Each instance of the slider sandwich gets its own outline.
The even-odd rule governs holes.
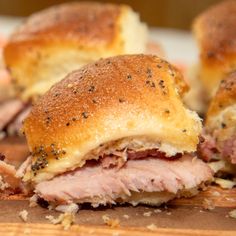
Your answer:
[[[78,3],[68,3],[52,7],[34,14],[29,17],[23,24],[12,33],[3,51],[5,63],[13,79],[13,84],[18,101],[11,101],[0,104],[0,130],[4,129],[12,133],[19,130],[21,126],[21,122],[30,109],[31,102],[36,100],[50,88],[55,83],[59,81],[70,72],[88,63],[99,59],[100,58],[122,54],[137,53],[142,53],[146,51],[148,34],[146,25],[140,21],[139,16],[128,5],[103,4],[92,2],[87,3],[82,2]]]
[[[219,166],[219,170],[225,172],[236,173],[236,72],[233,72],[221,81],[220,85],[216,94],[212,100],[209,108],[207,113],[205,125],[205,132],[204,136],[205,140],[200,146],[199,151],[204,160],[210,161],[219,160],[225,164]]]
[[[200,52],[199,78],[202,84],[203,88],[205,92],[205,96],[209,100],[213,97],[216,92],[221,81],[227,74],[233,72],[236,68],[236,1],[232,0],[227,1],[223,1],[216,5],[211,7],[204,12],[199,16],[196,19],[193,26],[194,33],[197,40]]]
[[[88,65],[67,75],[63,80],[56,84],[40,99],[24,122],[24,129],[31,155],[18,171],[18,176],[22,176],[24,183],[32,188],[37,198],[43,199],[51,204],[60,205],[75,203],[89,203],[93,206],[122,203],[159,205],[177,197],[189,197],[197,194],[202,185],[212,179],[212,172],[208,165],[194,155],[198,143],[201,130],[201,121],[196,113],[185,108],[182,102],[182,97],[187,88],[181,74],[167,62],[155,56],[145,55],[126,55],[103,59]]]

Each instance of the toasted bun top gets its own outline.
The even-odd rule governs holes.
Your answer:
[[[230,112],[230,113],[231,114],[229,118],[230,120],[234,120],[235,126],[236,124],[236,117],[235,119],[236,111],[236,72],[233,72],[224,79],[221,82],[217,92],[215,96],[212,100],[207,113],[206,125],[209,127],[216,128],[217,124],[221,127],[222,126],[225,126],[224,115],[225,112]],[[235,111],[234,112],[234,116],[231,112]]]
[[[217,5],[211,7],[204,12],[199,16],[195,19],[193,27],[201,50],[201,58],[204,62],[209,63],[221,63],[226,61],[227,63],[228,57],[234,56],[235,58],[236,52],[236,1],[232,0],[227,1],[223,1]]]
[[[55,6],[48,8],[32,15],[11,35],[10,40],[11,43],[18,43],[24,41],[41,41],[42,44],[46,41],[69,40],[78,42],[83,45],[94,46],[92,45],[112,43],[117,32],[117,21],[123,8],[129,8],[123,5],[107,4],[103,4],[92,2],[83,2],[79,3],[73,2],[75,3],[68,3]],[[96,27],[93,27],[95,23]]]
[[[178,70],[165,61],[155,56],[145,55],[127,55],[100,60],[71,73],[63,80],[51,88],[32,109],[31,113],[25,121],[24,128],[30,150],[33,157],[33,163],[30,170],[25,175],[25,180],[31,179],[38,182],[44,179],[48,179],[57,174],[83,165],[87,159],[91,159],[90,153],[101,145],[116,140],[133,137],[142,137],[160,144],[160,149],[171,155],[178,153],[195,151],[201,129],[201,123],[198,116],[184,107],[181,98],[187,88],[182,76]]]
[[[94,3],[94,2],[76,2],[74,3],[68,3],[52,7],[32,15],[13,33],[4,49],[4,57],[5,63],[9,69],[14,80],[14,84],[18,95],[24,100],[35,99],[43,94],[55,83],[66,76],[70,72],[88,63],[102,58],[121,54],[138,53],[142,53],[145,51],[148,33],[146,25],[141,22],[138,14],[133,11],[129,6],[123,5]],[[139,38],[137,41],[137,34]]]

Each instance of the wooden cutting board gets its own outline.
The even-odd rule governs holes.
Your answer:
[[[49,215],[57,217],[60,213],[40,207],[30,208],[27,199],[20,195],[5,199],[3,196],[0,202],[0,235],[8,236],[17,235],[30,235],[35,236],[48,235],[68,235],[72,236],[79,235],[111,235],[116,236],[121,235],[125,236],[132,235],[175,235],[190,235],[225,235],[236,236],[236,220],[227,215],[231,210],[236,209],[236,188],[229,190],[223,190],[216,186],[212,186],[192,199],[178,199],[171,202],[166,206],[156,208],[144,206],[132,207],[127,205],[108,208],[99,208],[94,210],[83,207],[76,216],[75,223],[69,230],[65,231],[61,225],[52,225],[45,217]],[[24,139],[12,138],[6,139],[0,142],[0,152],[14,159],[26,156],[28,152]],[[120,223],[118,227],[112,228],[106,226],[102,218],[104,215],[108,215],[111,219],[118,219]],[[28,218],[27,222],[23,222],[18,213],[24,209],[28,210]],[[206,204],[205,198],[209,200],[214,209],[210,210],[203,209]],[[150,228],[152,224],[156,226]]]

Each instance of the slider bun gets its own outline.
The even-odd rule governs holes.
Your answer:
[[[207,113],[206,128],[207,132],[213,134],[214,131],[217,130],[217,142],[221,143],[220,142],[229,138],[236,132],[236,72],[234,72],[229,75],[223,80],[221,81],[220,85],[216,94],[212,100]]]
[[[95,150],[103,145],[118,140],[127,139],[129,143],[131,138],[143,143],[144,149],[147,142],[159,144],[159,149],[171,156],[180,153],[195,151],[201,129],[201,122],[196,113],[185,108],[181,99],[187,88],[186,84],[178,70],[165,61],[155,56],[145,55],[124,55],[100,60],[71,73],[64,79],[52,87],[39,101],[32,109],[30,114],[24,123],[24,129],[30,150],[33,157],[33,169],[27,171],[24,180],[32,180],[38,182],[52,177],[67,170],[83,166],[86,160],[90,159]],[[36,168],[41,162],[43,167]],[[92,158],[99,159],[95,154]]]
[[[55,6],[32,15],[13,33],[4,49],[4,59],[7,66],[10,70],[15,83],[15,87],[19,96],[25,100],[32,98],[36,99],[40,95],[44,93],[56,82],[63,78],[70,72],[90,62],[101,58],[120,54],[141,53],[145,51],[147,39],[147,26],[140,22],[139,17],[129,6],[123,5],[92,3],[94,2],[83,3],[69,3]]]
[[[205,89],[209,96],[212,97],[215,93],[221,80],[229,73],[236,69],[236,1],[229,0],[231,1],[224,1],[208,9],[195,19],[193,26],[194,33],[199,45],[200,51],[200,78]]]

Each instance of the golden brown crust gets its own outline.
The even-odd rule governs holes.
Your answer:
[[[232,72],[236,68],[235,64],[236,58],[236,30],[235,32],[236,24],[236,1],[232,0],[224,1],[208,9],[195,19],[193,27],[194,32],[199,44],[200,50],[201,70],[200,75],[204,85],[206,87],[207,91],[213,94],[217,88],[220,81],[226,74]]]
[[[5,63],[11,72],[17,93],[25,99],[23,93],[36,83],[46,77],[50,81],[55,73],[60,73],[73,63],[78,67],[82,65],[108,55],[122,54],[124,50],[124,43],[121,34],[121,19],[130,9],[127,5],[103,4],[91,2],[86,3],[82,2],[78,3],[74,2],[55,6],[32,15],[13,33],[4,49],[4,57]],[[65,65],[61,66],[61,60],[63,56]],[[48,89],[39,88],[38,90],[46,90]],[[41,95],[40,91],[34,93]],[[62,68],[54,68],[55,65]],[[29,95],[25,95],[27,100]],[[68,73],[67,71],[63,76]]]
[[[234,147],[236,130],[236,72],[234,72],[229,75],[223,80],[222,80],[218,89],[210,104],[207,114],[205,128],[206,133],[211,136],[216,149],[218,150],[218,154],[221,158],[226,160],[235,163],[234,159],[235,159]]]
[[[44,167],[56,158],[60,161],[65,158],[70,158],[77,150],[77,155],[84,155],[82,150],[90,150],[105,142],[135,135],[154,136],[162,135],[163,141],[179,148],[181,152],[195,150],[201,125],[195,114],[185,109],[180,98],[187,88],[182,76],[175,68],[165,61],[155,56],[141,55],[127,55],[104,59],[92,64],[90,64],[77,71],[72,72],[63,80],[52,87],[32,109],[31,113],[25,122],[24,127],[25,132],[30,149],[33,152],[34,160],[39,163],[43,162]],[[78,163],[82,160],[78,156]]]
[[[206,123],[208,126],[211,122],[211,120],[212,120],[228,107],[229,107],[236,104],[236,72],[233,72],[227,77],[221,81],[220,85],[216,94],[212,100],[207,113],[207,119]]]
[[[196,30],[196,35],[199,40],[200,45],[201,49],[201,59],[205,61],[210,63],[215,62],[221,63],[228,59],[228,56],[235,56],[236,50],[236,30],[235,32],[236,24],[236,2],[233,0],[228,1],[224,1],[217,5],[210,8],[200,15],[195,21],[194,26]]]
[[[83,45],[88,45],[92,46],[100,44],[108,44],[112,43],[117,33],[117,20],[121,13],[122,6],[110,4],[91,3],[93,2],[85,3],[86,2],[78,3],[72,3],[55,6],[32,15],[28,19],[21,27],[20,26],[11,37],[6,48],[14,46],[14,44],[18,44],[24,42],[29,41],[38,43],[39,42],[43,43],[49,41],[57,41],[62,39],[66,41],[74,41]],[[29,51],[31,45],[28,45]],[[97,27],[93,27],[95,23]]]

